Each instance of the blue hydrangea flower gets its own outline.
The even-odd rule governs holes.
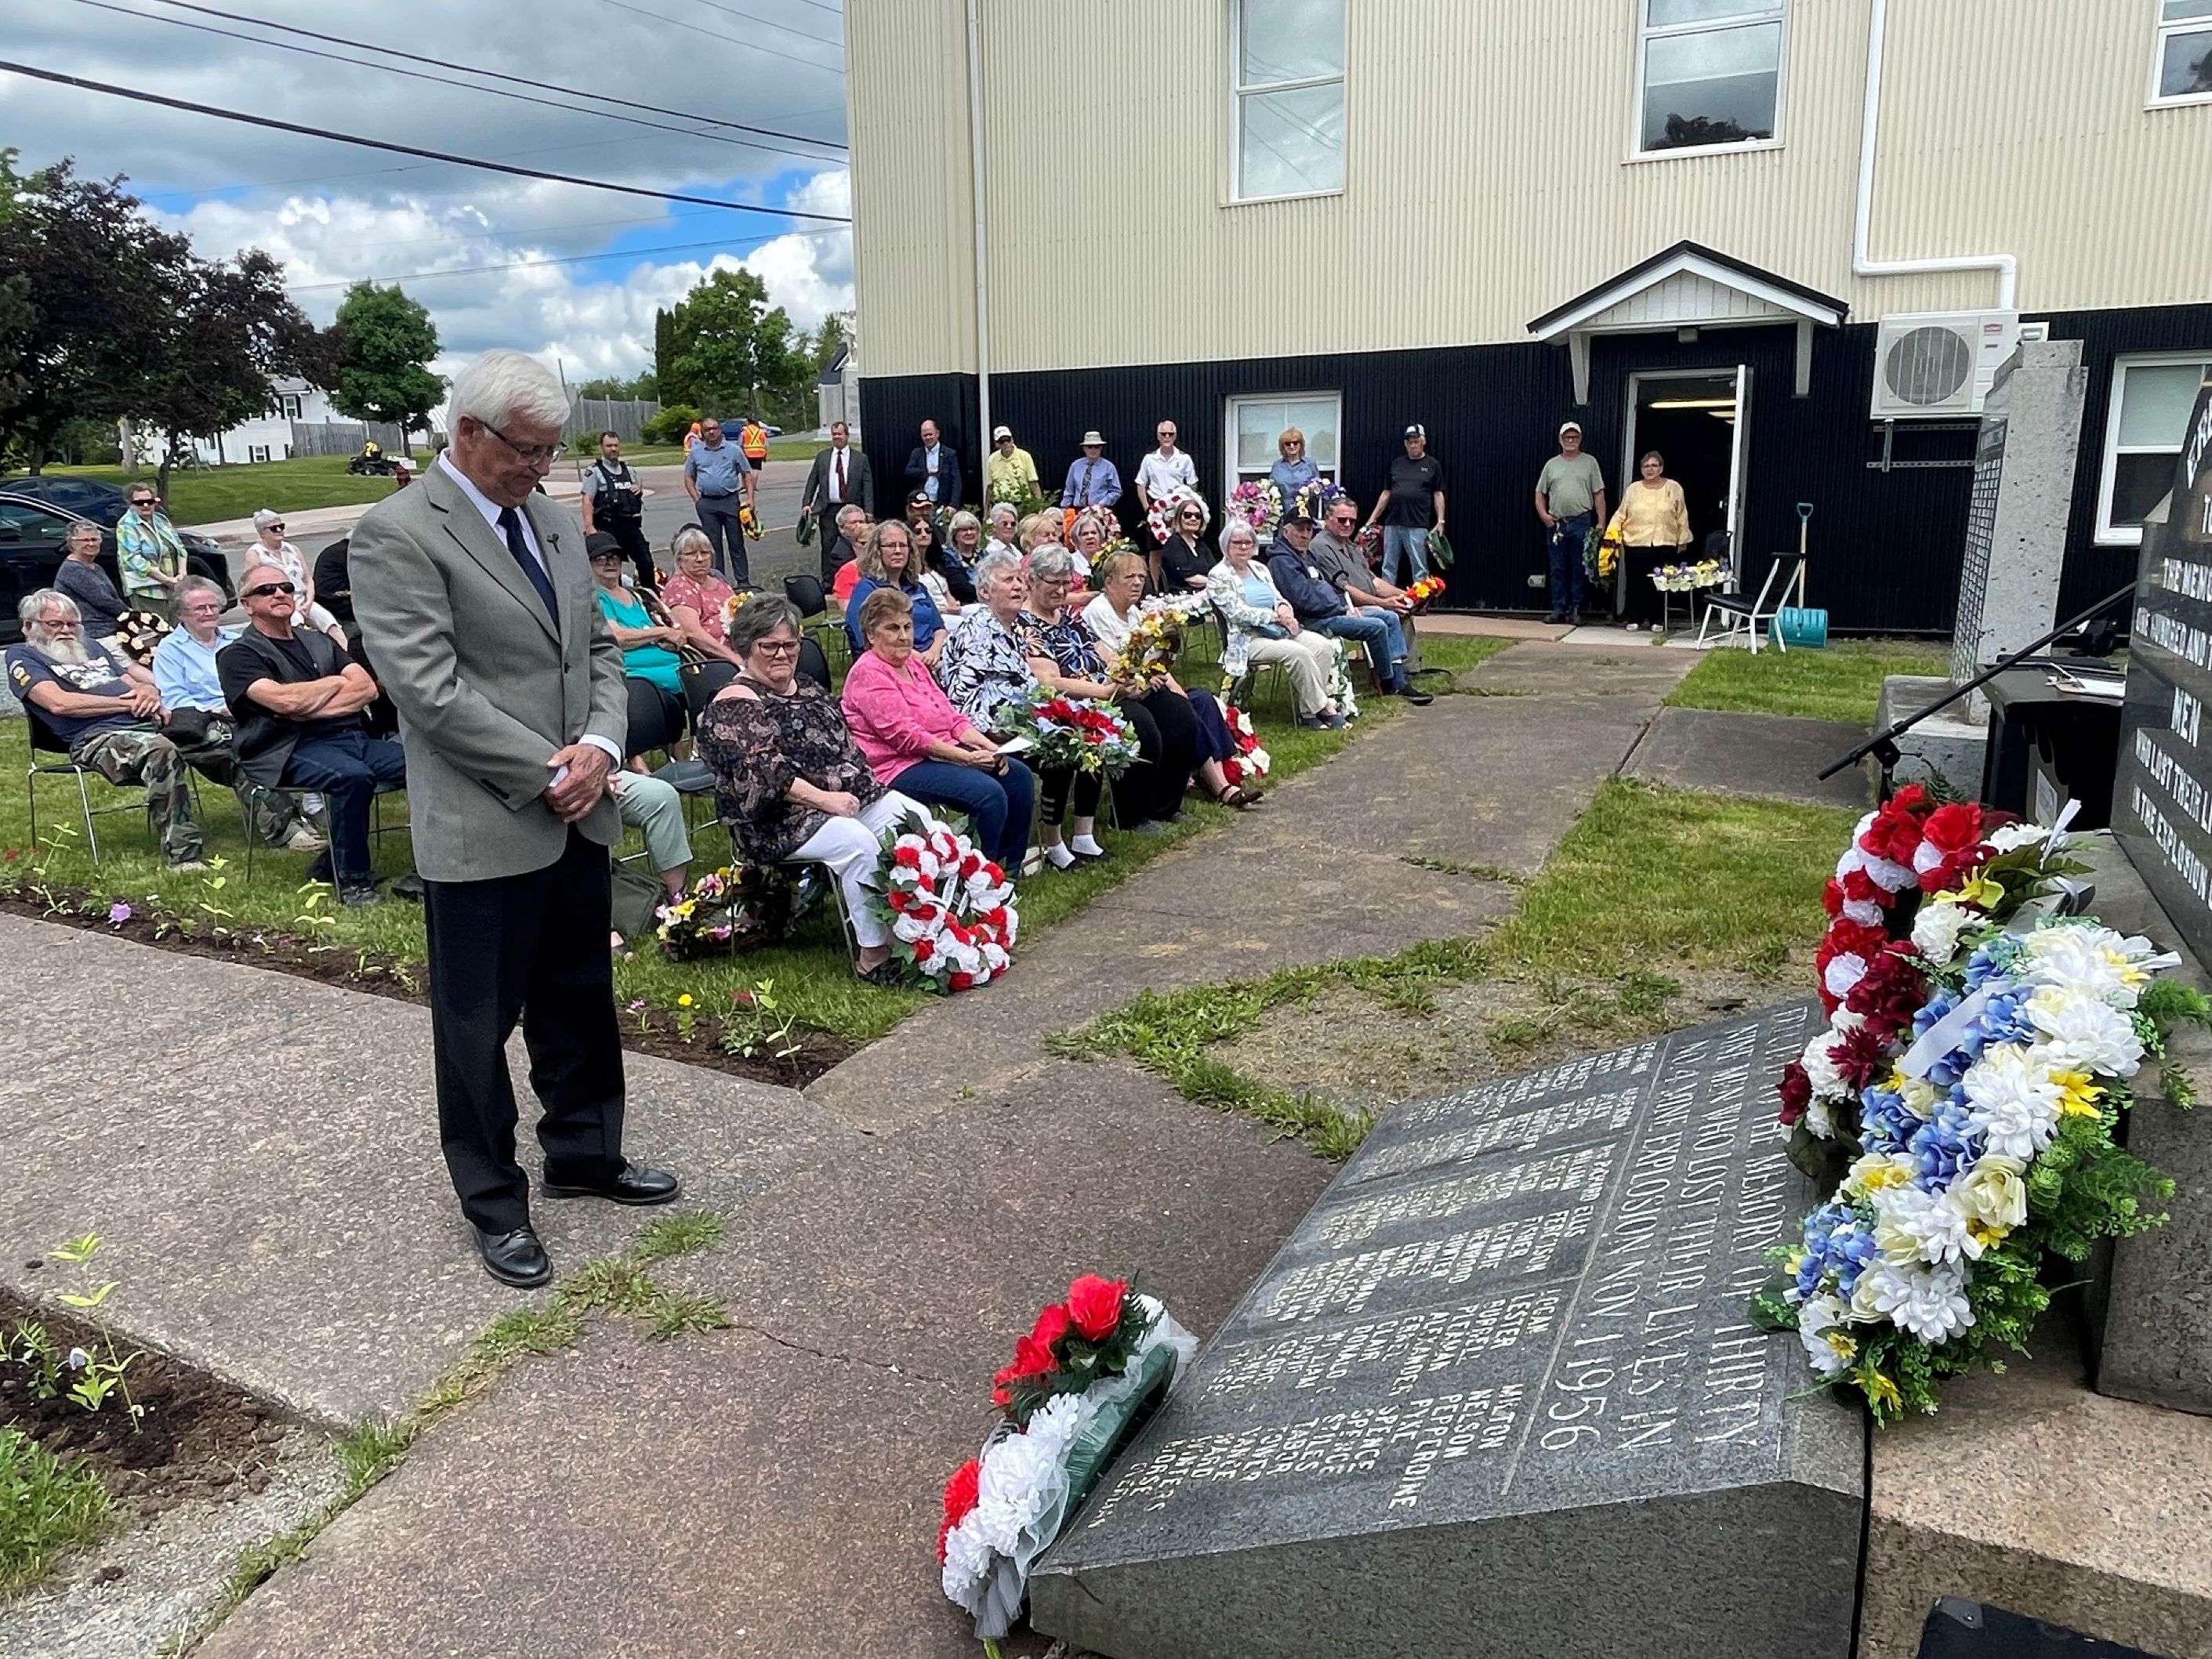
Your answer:
[[[1993,995],[1976,1024],[1973,1042],[1977,1056],[1988,1046],[2007,1042],[2029,1042],[2034,1041],[2035,1029],[2027,1012],[2027,1005],[2033,988],[2014,985]]]
[[[1965,988],[1968,992],[1978,990],[1991,977],[2008,973],[2020,959],[2024,948],[2019,939],[2008,934],[1999,934],[1976,949],[1967,961],[1965,971]]]
[[[1863,1091],[1860,1132],[1863,1146],[1869,1152],[1894,1153],[1906,1150],[1911,1134],[1921,1127],[1921,1121],[1906,1105],[1900,1093],[1875,1085]]]
[[[1931,1119],[1917,1126],[1907,1146],[1919,1166],[1913,1184],[1926,1191],[1939,1192],[1948,1188],[1963,1169],[1971,1166],[1979,1157],[1982,1150],[1978,1134],[1970,1121],[1963,1103],[1955,1097],[1940,1103]]]

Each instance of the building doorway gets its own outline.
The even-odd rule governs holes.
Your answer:
[[[1691,558],[1719,557],[1739,574],[1746,493],[1750,368],[1745,364],[1729,370],[1638,372],[1631,374],[1620,489],[1626,489],[1638,476],[1639,457],[1655,449],[1663,457],[1667,475],[1682,486],[1692,533]],[[1643,619],[1658,615],[1657,596],[1647,579],[1652,559],[1623,560],[1622,611]]]

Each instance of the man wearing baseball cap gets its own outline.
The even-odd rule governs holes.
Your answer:
[[[1012,428],[1003,424],[995,427],[992,434],[994,448],[985,463],[986,503],[1004,501],[1021,504],[1042,495],[1036,465],[1030,453],[1016,446]]]
[[[1069,468],[1059,504],[1079,511],[1093,507],[1111,507],[1121,498],[1122,483],[1115,463],[1104,456],[1104,441],[1099,430],[1086,430],[1081,441],[1082,459]]]
[[[1535,508],[1548,533],[1549,623],[1578,622],[1586,598],[1586,578],[1583,551],[1589,529],[1606,520],[1606,494],[1601,469],[1595,459],[1583,451],[1581,425],[1570,419],[1559,428],[1559,453],[1550,459],[1540,471],[1534,494]]]
[[[1427,539],[1431,532],[1443,532],[1445,521],[1445,500],[1441,465],[1427,450],[1425,427],[1418,423],[1407,426],[1402,433],[1404,453],[1389,463],[1386,490],[1378,497],[1367,521],[1370,527],[1379,520],[1383,527],[1382,577],[1393,582],[1412,583],[1427,574]]]

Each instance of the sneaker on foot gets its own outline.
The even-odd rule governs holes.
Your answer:
[[[374,881],[356,883],[342,883],[339,887],[340,903],[348,908],[364,908],[382,903],[383,896]]]
[[[202,859],[196,854],[189,857],[169,861],[166,867],[170,873],[196,873],[207,872],[210,866]]]
[[[328,845],[328,841],[305,821],[295,821],[277,844],[285,851],[320,851]]]

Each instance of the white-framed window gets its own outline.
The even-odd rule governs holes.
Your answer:
[[[2103,455],[2095,541],[2101,545],[2140,545],[2145,517],[2168,495],[2190,417],[2202,384],[2212,370],[2212,348],[2200,352],[2148,354],[2116,359]]]
[[[1639,0],[1636,154],[1649,155],[1773,144],[1780,140],[1784,70],[1786,56],[1787,0]]]
[[[298,421],[301,419],[302,399],[299,394],[283,394],[280,398],[280,417],[288,421]]]
[[[2212,0],[2156,0],[2158,15],[2153,72],[2152,102],[2192,102],[2212,99]]]
[[[1239,202],[1342,191],[1345,185],[1346,0],[1235,0],[1231,9],[1231,197]]]
[[[1304,440],[1304,455],[1314,463],[1321,478],[1334,482],[1340,477],[1340,396],[1327,392],[1291,394],[1270,393],[1231,397],[1227,404],[1224,452],[1228,460],[1221,499],[1224,503],[1239,483],[1266,480],[1281,455],[1279,441],[1287,429],[1297,428]]]

